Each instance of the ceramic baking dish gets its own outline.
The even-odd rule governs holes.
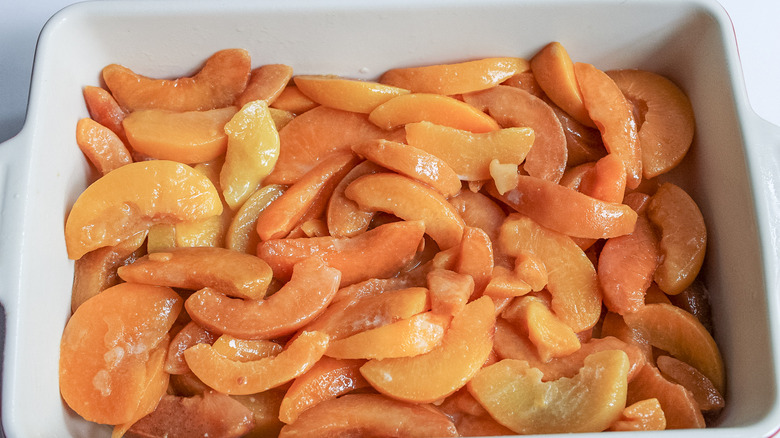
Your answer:
[[[715,337],[722,350],[728,373],[728,404],[716,429],[666,432],[658,436],[769,436],[780,427],[778,338],[780,253],[780,129],[759,119],[748,107],[731,22],[718,4],[706,1],[449,0],[314,1],[260,2],[239,0],[228,2],[200,1],[111,1],[77,4],[58,13],[46,24],[37,48],[27,120],[22,132],[0,148],[0,297],[6,316],[2,390],[2,425],[8,437],[106,436],[110,429],[84,423],[65,407],[58,393],[58,352],[61,332],[69,315],[73,264],[66,256],[62,227],[70,206],[93,175],[74,142],[76,121],[86,115],[81,87],[99,84],[99,72],[106,63],[121,63],[151,77],[189,75],[211,52],[237,46],[250,50],[254,64],[279,63],[293,65],[297,73],[330,73],[371,80],[390,67],[455,61],[488,56],[531,56],[548,41],[561,41],[575,60],[592,63],[602,69],[637,67],[662,73],[681,85],[693,102],[697,119],[695,146],[682,165],[670,177],[694,196],[706,218],[710,239],[703,277],[710,290],[715,322]]]

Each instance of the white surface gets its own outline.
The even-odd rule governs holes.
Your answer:
[[[36,41],[39,33],[48,18],[60,9],[76,1],[72,0],[1,0],[0,8],[0,142],[7,140],[20,131],[23,124],[26,110],[30,77]],[[780,0],[720,0],[731,18],[735,28],[750,104],[760,116],[775,124],[780,126],[780,28],[776,21],[780,14]]]

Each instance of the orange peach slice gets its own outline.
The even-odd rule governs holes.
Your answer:
[[[279,136],[267,105],[267,101],[253,101],[243,106],[224,126],[224,130],[228,137],[224,163],[219,176],[220,184],[225,201],[233,210],[244,203],[247,198],[259,188],[262,181],[272,170],[279,156]]]
[[[691,103],[685,93],[670,80],[655,73],[639,70],[618,70],[607,72],[639,114],[637,115],[638,133],[641,149],[644,177],[650,179],[666,172],[677,166],[686,154],[692,143],[695,127],[695,120]]]
[[[288,112],[295,115],[299,115],[321,106],[303,94],[293,82],[290,82],[279,94],[275,100],[270,105],[272,108]]]
[[[476,133],[423,121],[418,123],[411,123],[405,126],[408,144],[426,151],[440,158],[453,168],[460,179],[468,181],[475,181],[490,179],[489,164],[494,159],[506,164],[521,164],[525,159],[534,142],[535,136],[533,131],[529,128],[507,128],[485,133]]]
[[[599,129],[605,146],[608,152],[616,154],[625,163],[627,178],[626,183],[627,187],[633,189],[637,188],[642,178],[642,159],[636,124],[631,107],[620,89],[608,75],[590,64],[576,63],[574,67],[576,78],[583,96],[583,101],[591,118]]]
[[[248,198],[235,213],[226,232],[225,239],[225,244],[228,249],[249,254],[255,254],[260,239],[256,232],[257,220],[261,212],[284,193],[284,187],[277,185],[268,185],[259,189]]]
[[[453,316],[461,312],[472,295],[474,290],[474,279],[469,275],[455,272],[440,268],[435,268],[427,274],[426,278],[431,300],[431,308],[434,313],[445,315]]]
[[[149,366],[154,358],[155,368],[161,370],[167,349],[167,333],[181,310],[182,299],[170,288],[122,283],[106,290],[82,304],[70,318],[64,330],[60,346],[59,375],[60,391],[66,403],[86,420],[106,424],[123,424],[135,419],[140,401],[150,387],[150,380],[155,372]]]
[[[124,281],[196,290],[208,287],[230,296],[251,299],[260,299],[264,297],[272,276],[272,270],[264,261],[253,256],[222,248],[212,247],[193,247],[191,248],[173,248],[165,252],[160,252],[144,256],[133,263],[119,268],[118,274]]]
[[[94,120],[98,123],[108,128],[112,131],[126,144],[127,140],[122,123],[127,114],[125,110],[121,108],[111,94],[103,88],[92,86],[85,86],[83,90],[83,94],[86,106],[90,116]]]
[[[336,76],[324,75],[298,75],[292,79],[300,91],[315,102],[321,105],[341,110],[367,114],[380,105],[392,98],[403,94],[408,94],[410,90],[374,82],[348,79]]]
[[[259,100],[263,100],[271,104],[275,101],[289,83],[292,77],[293,71],[293,67],[282,64],[268,64],[256,68],[251,71],[249,79],[245,89],[237,99],[235,105],[241,107],[252,101]]]
[[[666,429],[704,428],[706,424],[701,412],[691,393],[682,386],[665,379],[653,365],[646,364],[629,384],[626,404],[631,405],[640,401],[652,398],[657,399],[666,417]]]
[[[216,352],[230,359],[245,362],[251,361],[278,355],[284,349],[281,345],[268,340],[253,340],[241,339],[225,334],[223,334],[213,342],[212,346]]]
[[[579,122],[587,126],[595,127],[586,109],[575,74],[574,65],[566,49],[558,42],[551,42],[538,52],[530,61],[530,66],[536,80],[544,92],[554,103]]]
[[[132,158],[130,153],[121,139],[110,129],[89,118],[83,118],[77,123],[76,134],[76,141],[79,147],[85,155],[100,173],[104,175],[115,169],[127,164],[132,163]]]
[[[447,200],[453,205],[468,227],[473,227],[478,228],[485,232],[490,238],[493,243],[497,242],[499,230],[506,217],[504,210],[492,199],[481,193],[468,190],[461,190],[458,195]]]
[[[684,362],[669,356],[663,355],[657,358],[656,362],[659,372],[671,382],[679,384],[683,386],[691,392],[699,408],[703,411],[717,411],[721,409],[725,406],[725,401],[722,395],[714,386],[711,381],[695,368]]]
[[[454,170],[445,162],[436,156],[421,149],[402,143],[381,139],[357,144],[352,147],[353,152],[383,167],[429,185],[446,197],[454,196],[461,190],[461,182]]]
[[[624,409],[619,419],[614,422],[609,428],[610,431],[640,431],[665,430],[667,425],[665,415],[657,398],[651,398],[631,404]]]
[[[506,57],[502,58],[487,58],[456,63],[391,69],[385,72],[380,78],[379,82],[407,89],[414,92],[433,93],[445,95],[456,95],[490,88],[508,79],[516,74],[529,70],[530,66],[525,59]]]
[[[544,363],[553,358],[567,356],[579,350],[581,345],[579,340],[573,330],[556,316],[542,301],[534,297],[528,296],[519,299],[517,307],[512,308],[514,317],[510,317],[505,309],[504,316],[511,321],[516,321],[526,328],[530,340],[536,347],[540,358]]]
[[[568,236],[593,239],[614,237],[628,234],[634,230],[638,214],[628,206],[618,203],[602,201],[560,185],[534,177],[518,174],[518,183],[516,188],[502,195],[495,194],[509,206],[518,212],[531,218],[543,226]],[[488,186],[488,191],[495,188]]]
[[[625,171],[625,167],[621,159],[614,154],[609,154],[596,161],[592,169],[584,174],[581,182],[579,186],[578,191],[600,200],[608,202],[621,203],[624,199],[626,184]]]
[[[387,173],[380,173],[361,177],[350,184],[345,191],[346,197],[356,202],[363,210],[383,211],[394,215],[408,221],[422,221],[425,225],[425,232],[433,238],[441,249],[448,249],[458,244],[462,236],[465,224],[450,203],[440,194],[428,186],[406,177],[397,174]]]
[[[426,93],[412,93],[397,96],[378,106],[369,115],[369,120],[381,129],[390,130],[411,123],[425,121],[433,123],[476,133],[483,133],[493,131],[500,128],[499,124],[489,116],[470,105],[448,96]]]
[[[331,236],[336,237],[354,237],[366,231],[370,224],[375,212],[361,210],[355,202],[347,198],[344,193],[348,185],[356,179],[365,175],[377,173],[383,171],[382,167],[369,161],[365,161],[356,165],[339,183],[334,190],[328,205],[326,215],[328,231]]]
[[[209,179],[186,165],[169,161],[158,160],[129,164],[109,173],[86,188],[74,203],[65,225],[65,235],[69,258],[76,260],[87,252],[105,246],[113,246],[140,232],[148,230],[151,225],[157,223],[173,223],[189,220],[197,220],[221,214],[222,206],[219,195]]]
[[[459,252],[454,268],[455,272],[471,277],[473,280],[474,296],[480,296],[489,282],[493,272],[494,266],[493,245],[491,240],[487,233],[480,228],[466,226],[460,245]]]
[[[199,72],[194,77],[184,77],[173,80],[148,78],[140,75],[123,66],[112,64],[103,69],[102,76],[113,96],[122,107],[132,110],[149,109],[162,109],[174,111],[184,111],[207,110],[224,107],[232,104],[237,96],[245,90],[250,73],[250,54],[244,49],[228,49],[214,53],[205,63]]]
[[[595,325],[601,315],[601,295],[595,268],[583,251],[567,236],[542,227],[528,217],[514,214],[508,217],[501,229],[499,244],[507,254],[516,256],[527,253],[537,257],[544,265],[548,273],[548,281],[547,288],[552,296],[552,311],[576,332],[583,331]]]
[[[660,229],[661,238],[660,243],[660,248],[663,258],[654,275],[654,280],[665,293],[672,295],[679,294],[693,283],[702,266],[706,250],[707,236],[706,226],[701,212],[693,199],[682,188],[670,183],[664,183],[649,202],[647,214],[651,222]]]
[[[564,131],[567,145],[567,167],[573,167],[588,162],[592,162],[596,161],[607,153],[604,147],[600,132],[597,129],[589,127],[580,123],[564,111],[555,105],[550,105],[559,120]]]
[[[589,355],[583,367],[575,377],[546,382],[542,382],[542,373],[538,369],[532,368],[524,361],[506,359],[482,369],[468,384],[469,390],[498,422],[521,434],[577,432],[596,432],[605,430],[618,418],[625,405],[629,362],[625,353],[620,350],[606,350]]]
[[[225,152],[228,142],[228,138],[224,131],[224,126],[236,113],[237,107],[227,107],[218,109],[203,111],[173,112],[166,110],[141,110],[130,113],[122,122],[129,142],[133,149],[150,157],[187,163],[198,163],[214,160]]]
[[[351,394],[325,401],[302,413],[294,423],[283,426],[279,438],[286,438],[323,436],[391,436],[414,437],[457,437],[458,433],[453,423],[443,414],[433,407],[402,402],[376,394]]]
[[[432,312],[425,312],[389,324],[364,331],[342,339],[332,341],[329,346],[326,355],[339,359],[378,359],[408,357],[428,353],[440,344],[450,320],[449,316]]]
[[[265,300],[253,300],[233,299],[206,288],[190,296],[185,303],[186,308],[192,319],[204,327],[217,333],[227,334],[244,339],[268,339],[291,333],[304,326],[318,316],[330,302],[337,290],[340,279],[340,272],[328,266],[315,256],[306,259],[295,265],[291,279],[278,291]]]
[[[241,395],[258,393],[281,385],[308,371],[322,356],[327,348],[329,339],[326,334],[319,332],[304,332],[293,341],[278,355],[245,362],[231,360],[215,351],[213,347],[207,344],[197,344],[184,352],[188,364],[196,376],[210,387],[222,393]]]
[[[315,256],[321,257],[327,264],[341,272],[341,287],[373,278],[385,278],[395,276],[414,257],[425,232],[424,224],[419,221],[403,221],[394,223],[385,224],[357,236],[349,238],[320,237],[270,240],[261,243],[256,253],[271,266],[275,278],[285,280],[289,278],[294,264],[308,257]],[[367,259],[372,260],[369,265],[364,264]]]
[[[440,346],[427,353],[412,357],[371,360],[361,367],[361,372],[373,387],[382,393],[401,400],[419,403],[431,402],[450,395],[462,387],[476,374],[487,359],[492,349],[495,318],[493,302],[489,297],[482,297],[466,305],[463,311],[454,316]]]
[[[164,370],[166,373],[178,375],[186,374],[190,372],[183,355],[184,351],[190,347],[198,343],[206,343],[211,344],[217,339],[216,335],[203,328],[191,320],[174,336],[169,345],[164,365]]]
[[[508,299],[525,295],[531,291],[531,286],[521,278],[518,277],[514,271],[499,265],[494,267],[490,278],[484,290],[484,294],[499,299]]]
[[[638,330],[652,345],[668,352],[673,356],[696,368],[710,380],[718,391],[723,393],[725,386],[725,373],[723,361],[717,345],[712,337],[698,320],[694,316],[679,308],[670,304],[648,304],[636,312],[627,314],[623,316],[628,327]]]

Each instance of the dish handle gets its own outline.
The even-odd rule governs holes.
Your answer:
[[[24,163],[28,162],[25,158],[30,143],[28,136],[23,132],[0,144],[0,249],[0,303],[3,307],[7,318],[16,307],[13,302],[18,299],[20,263],[20,257],[22,246],[22,235],[24,220],[25,187],[26,173]]]

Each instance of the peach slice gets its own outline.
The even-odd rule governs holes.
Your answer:
[[[583,251],[567,236],[542,227],[529,218],[513,213],[507,219],[501,229],[499,244],[507,254],[517,256],[521,254],[531,254],[539,259],[544,265],[548,273],[548,281],[547,288],[552,296],[552,311],[576,332],[585,330],[595,325],[601,315],[601,295],[595,268]]]
[[[554,104],[550,104],[551,107],[558,118],[564,131],[567,145],[567,167],[573,167],[588,162],[595,162],[607,153],[604,147],[600,132],[596,129],[582,124]]]
[[[693,109],[690,101],[684,92],[670,80],[658,74],[641,70],[616,70],[607,72],[637,112],[638,135],[641,148],[644,178],[650,179],[666,172],[677,166],[689,149],[693,139],[695,124]]]
[[[136,283],[149,284],[194,290],[208,287],[230,296],[251,299],[260,299],[264,297],[272,276],[271,268],[263,261],[253,256],[222,248],[212,247],[192,247],[190,248],[172,248],[165,252],[159,252],[141,257],[133,263],[119,268],[118,275],[125,281]]]
[[[157,160],[128,164],[104,176],[85,189],[74,203],[65,225],[65,235],[69,258],[76,260],[87,252],[102,247],[115,245],[142,231],[148,230],[153,223],[173,223],[188,220],[196,220],[218,215],[223,211],[219,195],[209,179],[186,165],[169,161]]]
[[[378,359],[408,357],[428,353],[440,344],[451,318],[447,315],[436,313],[432,311],[418,314],[386,325],[363,331],[342,339],[332,341],[329,346],[326,355],[339,359]]]
[[[499,86],[471,95],[467,99],[464,95],[467,102],[479,101],[486,107],[487,111],[503,128],[526,127],[533,130],[535,137],[534,144],[526,156],[524,168],[529,175],[553,182],[558,182],[562,177],[567,161],[567,149],[566,138],[561,124],[555,113],[549,105],[541,99],[523,90],[507,86]]]
[[[682,386],[665,379],[654,366],[647,363],[629,385],[626,404],[631,405],[640,401],[656,397],[666,417],[666,429],[703,428],[707,425],[691,393]]]
[[[336,76],[324,75],[298,75],[292,79],[300,91],[315,102],[321,105],[341,110],[368,114],[375,108],[393,97],[410,93],[405,89],[370,81],[352,80]]]
[[[236,113],[237,107],[226,107],[217,109],[204,111],[173,112],[166,110],[149,109],[132,112],[124,119],[123,124],[129,143],[134,150],[157,159],[170,160],[186,163],[199,163],[214,160],[225,152],[228,142],[228,138],[224,131],[224,126]]]
[[[348,185],[356,179],[365,175],[377,173],[383,171],[382,167],[369,161],[363,161],[355,166],[339,183],[334,190],[328,205],[326,215],[329,234],[334,237],[354,237],[366,231],[368,229],[375,212],[365,211],[361,210],[355,202],[347,198],[344,193]]]
[[[468,190],[461,190],[458,195],[447,200],[453,205],[468,227],[473,227],[478,228],[485,232],[490,238],[492,243],[497,241],[499,230],[506,217],[506,213],[498,204],[488,197],[481,193]]]
[[[279,131],[280,139],[280,154],[275,167],[269,176],[264,179],[263,184],[293,184],[321,161],[325,160],[335,153],[350,151],[351,145],[364,141],[381,138],[400,139],[399,133],[389,132],[379,128],[369,121],[367,115],[323,107],[317,107],[298,116]]]
[[[457,437],[458,433],[453,423],[443,414],[433,407],[402,402],[376,394],[349,394],[341,397],[325,401],[302,413],[294,423],[283,426],[279,438],[287,438],[325,436],[392,436],[415,437]]]
[[[279,407],[284,396],[287,388],[284,386],[259,393],[246,395],[232,395],[230,397],[242,404],[252,412],[254,423],[254,428],[243,437],[246,438],[264,438],[277,437],[283,425],[279,418]]]
[[[629,327],[638,330],[652,345],[668,352],[673,356],[696,368],[710,380],[718,391],[723,393],[725,386],[725,373],[723,361],[717,345],[712,337],[698,320],[694,316],[679,308],[670,304],[648,304],[636,312],[622,316]]]
[[[144,109],[162,109],[174,111],[186,111],[207,110],[224,107],[232,104],[238,95],[244,91],[250,75],[250,54],[244,49],[228,49],[214,53],[205,63],[199,72],[192,77],[184,77],[173,80],[148,78],[138,74],[125,67],[115,64],[107,65],[102,72],[102,77],[114,97],[121,106],[133,111]]]
[[[542,373],[538,369],[532,368],[524,361],[506,359],[482,369],[468,384],[469,390],[498,422],[521,434],[588,432],[604,431],[618,418],[625,405],[629,362],[625,353],[620,350],[606,350],[592,354],[585,359],[584,365],[574,378],[563,378],[549,382],[542,382]]]
[[[548,280],[548,273],[542,262],[536,257],[527,253],[523,253],[516,256],[514,272],[517,277],[525,282],[530,286],[532,291],[538,292],[547,286]]]
[[[525,159],[534,142],[535,136],[533,130],[522,127],[501,129],[485,133],[476,133],[424,121],[417,123],[410,123],[405,126],[407,143],[411,145],[424,150],[440,158],[453,168],[460,179],[468,181],[478,181],[490,178],[489,165],[493,158],[504,164],[521,164]]]
[[[555,104],[580,123],[587,126],[595,127],[588,113],[583,101],[583,97],[578,84],[572,60],[563,45],[558,42],[550,42],[531,59],[530,64],[534,77],[544,92]]]
[[[531,218],[543,226],[568,236],[593,239],[614,237],[628,234],[634,230],[638,214],[628,206],[618,203],[602,201],[560,185],[534,177],[518,174],[518,183],[516,188],[502,195],[495,194],[509,206],[518,212]],[[488,192],[495,191],[494,187],[488,186]]]
[[[493,131],[500,128],[499,124],[489,116],[470,105],[454,98],[442,95],[427,93],[411,93],[397,96],[378,106],[369,115],[369,120],[377,126],[385,130],[390,130],[411,123],[426,121],[437,124],[476,133],[483,133]]]
[[[525,295],[531,292],[531,286],[521,278],[518,277],[514,271],[499,265],[493,268],[492,274],[485,288],[484,294],[499,299],[509,299]]]
[[[272,108],[277,109],[291,113],[295,115],[299,115],[321,106],[313,101],[302,93],[294,83],[295,82],[290,82],[280,93],[271,105]]]
[[[301,413],[321,402],[341,396],[351,391],[369,386],[358,370],[366,362],[362,360],[346,360],[336,359],[324,356],[308,371],[294,380],[281,402],[278,416],[281,421],[287,424],[293,423]]]
[[[530,340],[535,345],[540,358],[543,362],[547,362],[553,358],[567,356],[579,350],[581,346],[580,342],[573,330],[556,316],[542,301],[532,296],[526,296],[516,301],[517,305],[512,308],[512,316],[508,313],[508,309],[503,312],[504,316],[511,321],[515,321],[526,329]]]
[[[184,358],[184,351],[195,344],[202,343],[212,344],[217,339],[217,335],[208,331],[191,320],[174,336],[169,345],[165,359],[164,367],[164,371],[169,374],[181,375],[189,373],[190,371]]]
[[[261,212],[284,193],[284,187],[277,185],[268,185],[259,189],[248,198],[235,213],[226,232],[225,239],[225,244],[228,249],[249,254],[255,254],[260,239],[256,232],[257,220]]]
[[[383,167],[429,185],[446,197],[454,196],[461,190],[461,182],[454,170],[445,162],[436,156],[421,149],[402,143],[381,139],[357,144],[352,147],[353,152]]]
[[[230,359],[245,362],[256,360],[267,357],[276,356],[282,351],[283,347],[278,343],[267,340],[253,340],[241,339],[225,334],[223,334],[213,342],[212,346],[216,352]]]
[[[528,69],[528,71],[521,72],[514,75],[501,83],[501,85],[512,86],[510,87],[518,88],[530,93],[539,98],[545,98],[546,95],[537,82],[532,71]]]
[[[225,201],[233,210],[244,203],[247,198],[259,188],[262,181],[272,170],[279,156],[279,136],[272,118],[266,101],[253,101],[244,105],[224,126],[224,130],[228,137],[224,163],[219,176],[220,184]]]
[[[207,344],[198,344],[185,351],[185,357],[194,374],[210,387],[222,393],[241,395],[258,393],[281,385],[308,371],[322,356],[327,348],[329,336],[320,332],[304,332],[288,345],[285,350],[275,356],[263,358],[253,361],[244,362],[231,360],[216,352],[213,347]]]
[[[614,337],[628,344],[638,347],[645,358],[645,361],[651,364],[655,362],[654,349],[640,331],[629,327],[625,322],[622,316],[616,313],[607,311],[602,318],[601,331],[600,335],[604,337]]]
[[[461,312],[473,294],[474,290],[474,279],[469,275],[439,268],[435,268],[427,274],[426,278],[430,295],[431,305],[432,311],[437,314],[453,316]]]
[[[249,79],[245,89],[236,99],[235,105],[241,107],[252,101],[259,100],[263,100],[271,104],[275,101],[289,83],[292,77],[293,71],[293,67],[282,64],[267,64],[256,68],[251,71]]]
[[[450,64],[441,64],[415,67],[397,68],[386,71],[380,78],[379,82],[407,89],[414,92],[431,93],[446,95],[455,95],[490,88],[519,73],[530,70],[529,64],[525,59],[519,58],[505,57],[501,58],[486,58]]]
[[[659,372],[671,382],[679,384],[683,386],[691,392],[699,408],[703,411],[717,411],[721,409],[725,406],[725,401],[722,395],[714,386],[711,381],[695,368],[682,361],[669,356],[662,355],[657,358],[656,362]]]
[[[100,173],[104,175],[115,169],[127,164],[132,163],[132,158],[130,153],[121,139],[110,129],[89,118],[83,118],[78,121],[76,129],[76,141],[80,149]]]
[[[60,391],[65,402],[86,420],[106,424],[123,424],[135,419],[140,401],[150,387],[150,379],[155,372],[148,367],[154,357],[161,371],[167,347],[168,332],[183,306],[181,298],[170,288],[122,283],[106,290],[82,304],[70,318],[63,332],[60,347],[59,374]]]
[[[667,297],[672,304],[685,310],[695,316],[709,332],[713,332],[713,320],[709,298],[709,293],[705,285],[699,280],[695,280],[693,283],[679,294]]]
[[[127,140],[122,123],[127,114],[120,106],[109,92],[102,88],[93,86],[85,86],[83,90],[83,94],[86,106],[90,117],[98,123],[108,128],[112,131],[126,144]]]
[[[621,159],[614,154],[609,154],[596,161],[592,169],[584,174],[581,182],[579,186],[578,191],[600,200],[608,202],[621,203],[624,199],[626,184],[625,171],[625,167]]]
[[[419,403],[431,402],[450,395],[462,387],[476,374],[487,359],[492,349],[495,320],[494,306],[490,297],[483,297],[469,303],[459,314],[454,316],[440,346],[427,353],[412,357],[371,360],[361,367],[361,372],[371,385],[379,391],[396,399]]]
[[[610,431],[640,431],[665,430],[667,425],[665,415],[657,398],[651,398],[631,404],[624,409],[619,419],[614,422],[609,428]]]
[[[660,243],[660,248],[663,258],[654,275],[654,280],[665,293],[672,295],[678,294],[693,283],[702,266],[706,250],[707,236],[706,226],[701,212],[693,199],[681,188],[671,183],[664,183],[650,200],[647,213],[648,217],[653,224],[660,229],[661,238]]]
[[[268,339],[291,333],[304,326],[318,316],[330,302],[337,290],[340,279],[340,272],[328,266],[320,258],[310,257],[295,265],[291,279],[278,291],[265,300],[253,300],[233,299],[207,288],[199,291],[188,298],[185,303],[186,308],[192,319],[204,327],[217,333],[230,335],[244,339]]]
[[[383,225],[352,238],[316,237],[308,238],[268,240],[259,244],[257,255],[271,266],[275,278],[285,280],[289,278],[294,264],[308,257],[315,256],[321,257],[327,264],[341,272],[341,287],[373,278],[385,278],[395,276],[414,257],[425,232],[424,224],[419,221],[403,221]],[[364,264],[367,259],[372,260],[369,265]]]
[[[408,221],[422,221],[425,225],[425,232],[433,238],[441,249],[448,249],[458,244],[462,236],[465,224],[450,203],[440,194],[425,184],[397,174],[387,173],[379,173],[361,177],[352,182],[345,190],[346,197],[356,202],[363,210],[383,211],[394,215]]]
[[[480,228],[467,226],[464,230],[464,233],[460,244],[459,253],[456,261],[454,267],[455,272],[471,277],[473,281],[474,296],[480,296],[489,282],[493,272],[494,266],[493,245],[491,240],[487,233]]]
[[[408,278],[398,277],[393,277],[384,279],[378,278],[373,278],[344,287],[339,290],[333,300],[333,304],[343,300],[354,301],[371,296],[379,295],[385,292],[407,288],[413,286]]]
[[[608,152],[614,153],[623,160],[626,168],[627,178],[626,183],[627,187],[633,189],[637,188],[642,179],[642,160],[636,122],[630,105],[621,91],[615,83],[607,74],[590,64],[582,63],[575,63],[574,68],[585,106],[591,118],[599,129],[605,146]]]

